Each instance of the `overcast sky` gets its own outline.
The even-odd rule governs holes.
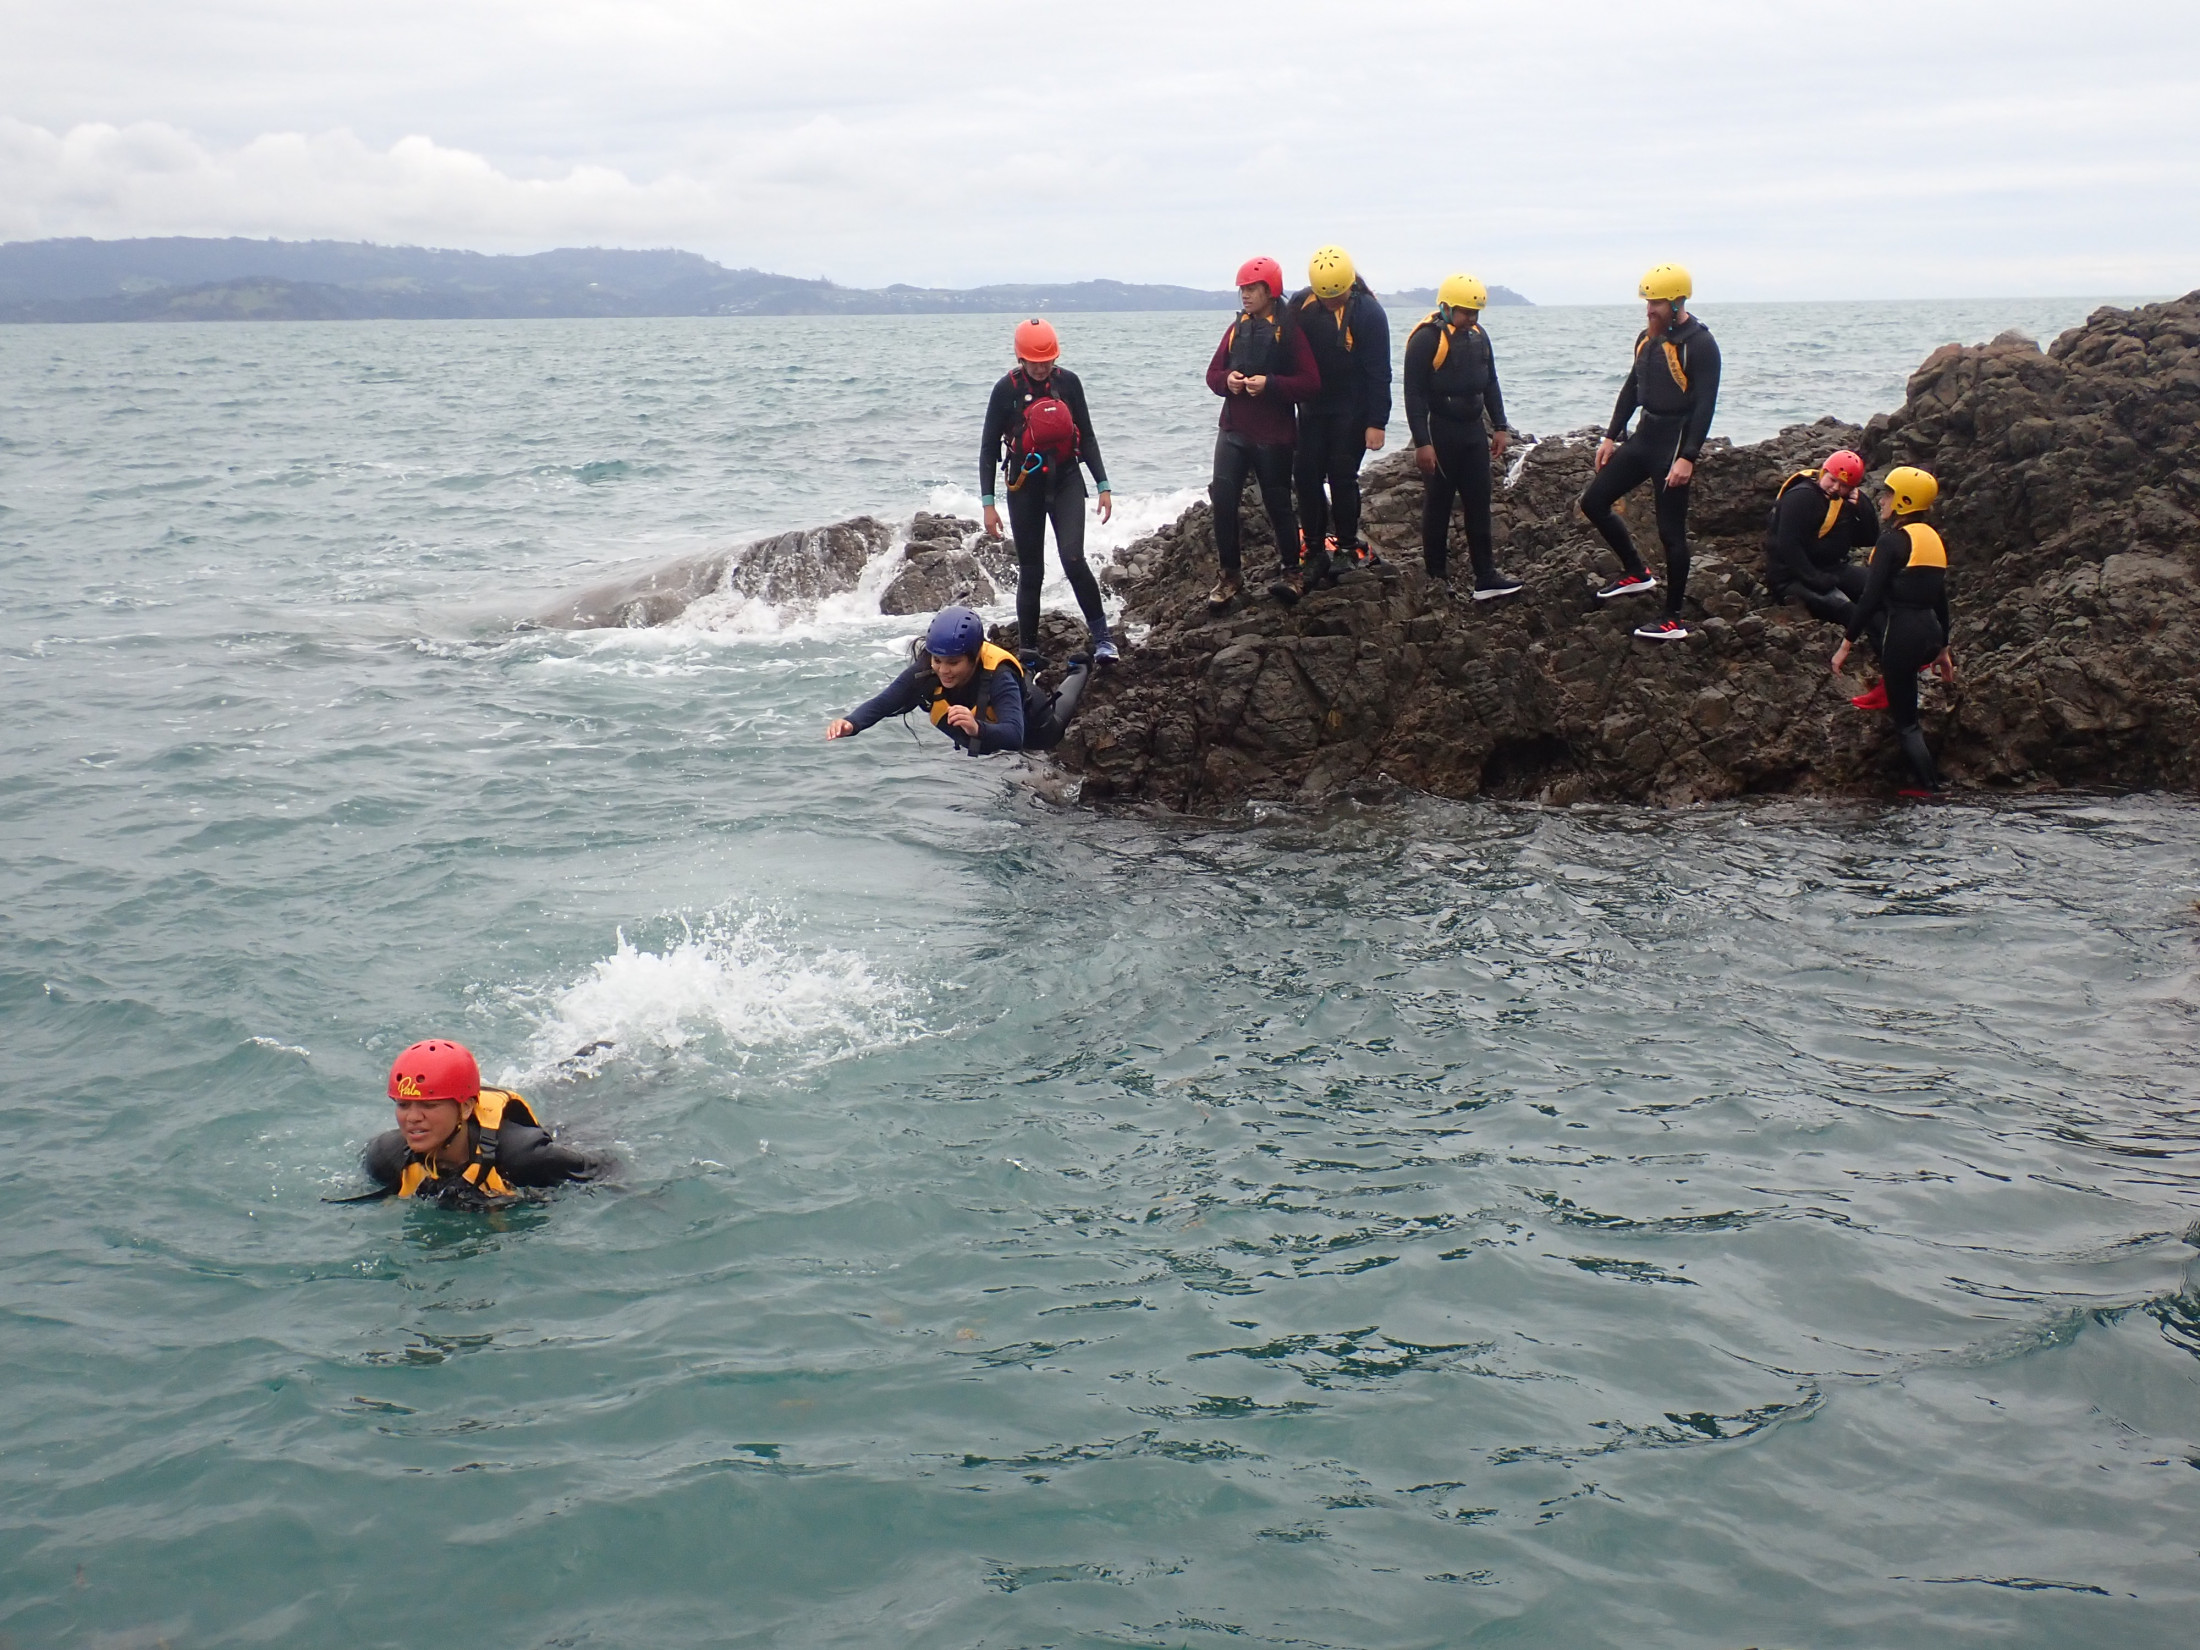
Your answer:
[[[1219,287],[1256,251],[1298,268],[1316,243],[1342,241],[1379,288],[1424,285],[1459,267],[1547,302],[1629,300],[1642,267],[1668,258],[1691,265],[1702,298],[2179,293],[2200,285],[2200,1],[1853,4],[1548,0],[1542,5],[1037,3],[805,0],[0,0],[0,239],[171,234],[328,237],[518,252],[579,244],[686,247],[729,263],[862,285],[1110,278]]]

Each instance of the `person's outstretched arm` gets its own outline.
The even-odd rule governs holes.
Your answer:
[[[886,717],[900,715],[919,707],[920,697],[916,687],[918,672],[913,663],[879,694],[859,705],[843,717],[828,723],[826,739],[834,739],[851,736],[865,730]]]

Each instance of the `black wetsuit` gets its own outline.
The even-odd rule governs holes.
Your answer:
[[[1280,310],[1255,322],[1241,315],[1222,338],[1207,370],[1209,389],[1224,399],[1209,491],[1219,564],[1230,575],[1241,571],[1241,495],[1248,476],[1257,476],[1262,501],[1276,541],[1280,569],[1287,574],[1300,565],[1300,532],[1293,505],[1291,485],[1297,426],[1295,398],[1317,392],[1320,373],[1302,331]],[[1262,396],[1231,395],[1226,382],[1231,372],[1268,379]],[[1309,565],[1319,572],[1328,566],[1320,542],[1309,542]]]
[[[1416,328],[1406,345],[1403,380],[1405,409],[1415,448],[1434,446],[1438,470],[1425,478],[1422,523],[1424,565],[1431,578],[1447,577],[1449,524],[1455,499],[1462,507],[1477,586],[1495,583],[1491,505],[1493,489],[1490,428],[1507,429],[1501,389],[1488,336],[1476,321],[1444,327],[1432,317]],[[1434,363],[1440,342],[1445,344],[1441,366]]]
[[[1691,315],[1674,329],[1654,340],[1646,330],[1638,339],[1633,367],[1619,394],[1606,437],[1623,445],[1593,478],[1580,501],[1582,511],[1608,542],[1630,575],[1647,572],[1625,526],[1612,509],[1618,500],[1645,480],[1656,482],[1656,521],[1667,560],[1667,615],[1679,618],[1689,570],[1687,531],[1689,486],[1667,487],[1664,480],[1676,458],[1697,461],[1714,415],[1721,369],[1719,349],[1703,322]],[[1627,427],[1639,409],[1641,416],[1630,436]]]
[[[1389,317],[1365,283],[1356,279],[1340,317],[1308,288],[1291,298],[1290,309],[1311,348],[1322,381],[1319,393],[1299,405],[1294,472],[1300,525],[1310,545],[1320,546],[1331,535],[1342,549],[1350,549],[1360,533],[1360,469],[1367,452],[1366,431],[1386,427],[1391,413],[1391,369]]]
[[[1881,650],[1888,715],[1920,788],[1938,789],[1938,773],[1919,726],[1917,673],[1935,660],[1950,641],[1951,623],[1947,594],[1945,549],[1937,533],[1917,514],[1889,523],[1873,549],[1866,582],[1845,631],[1854,642],[1874,619],[1884,613],[1885,637]]]
[[[1079,461],[1090,470],[1096,491],[1108,491],[1103,462],[1081,383],[1075,374],[1058,365],[1045,381],[1030,378],[1020,367],[997,382],[989,401],[981,441],[979,468],[981,497],[994,498],[997,470],[1005,461],[1014,490],[1007,492],[1005,506],[1018,559],[1018,616],[1021,647],[1028,653],[1037,645],[1046,525],[1053,522],[1057,554],[1095,643],[1107,639],[1108,630],[1098,584],[1084,556],[1086,490],[1076,462],[1053,463],[1018,483],[1024,457],[1016,447],[1025,407],[1044,396],[1058,396],[1070,410],[1080,433]]]
[[[977,736],[968,735],[942,721],[937,724],[963,751],[974,756],[1020,750],[1050,750],[1060,743],[1089,679],[1089,671],[1071,671],[1058,692],[1051,695],[1030,684],[1009,664],[979,670],[959,688],[943,690],[932,670],[912,664],[881,692],[849,712],[847,719],[859,733],[885,718],[931,708],[936,700],[972,709],[980,722]]]
[[[1870,505],[1860,498],[1843,501],[1826,495],[1811,477],[1793,480],[1775,503],[1767,546],[1766,583],[1775,601],[1798,603],[1816,618],[1846,627],[1869,576],[1866,568],[1851,561],[1851,549],[1874,545],[1881,526]],[[1884,634],[1883,616],[1864,633],[1876,654]]]
[[[496,1173],[514,1188],[543,1188],[598,1179],[612,1167],[611,1160],[558,1144],[548,1129],[509,1117],[499,1127],[493,1161]],[[362,1166],[366,1174],[388,1192],[395,1193],[412,1156],[401,1131],[393,1129],[373,1137],[363,1151]],[[425,1187],[418,1195],[432,1200],[473,1202],[466,1194],[475,1190],[452,1175],[427,1183],[428,1188],[440,1188],[442,1199]],[[478,1123],[471,1120],[467,1124],[474,1147],[478,1148],[482,1132]]]

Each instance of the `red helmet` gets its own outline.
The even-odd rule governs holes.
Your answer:
[[[1266,284],[1271,298],[1280,298],[1285,294],[1281,266],[1271,257],[1256,257],[1244,263],[1237,272],[1236,284],[1240,287],[1256,283]]]
[[[1058,359],[1060,351],[1059,340],[1054,328],[1046,320],[1034,318],[1017,325],[1014,336],[1015,354],[1019,360],[1031,362],[1050,362]]]
[[[1833,477],[1844,485],[1853,486],[1862,484],[1865,473],[1865,464],[1858,454],[1850,450],[1842,449],[1834,452],[1825,459],[1820,467],[1822,473]]]
[[[464,1046],[451,1041],[431,1040],[414,1044],[399,1055],[390,1069],[387,1092],[391,1100],[465,1101],[478,1098],[481,1091],[480,1071],[474,1056]]]

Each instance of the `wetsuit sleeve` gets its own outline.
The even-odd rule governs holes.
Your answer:
[[[499,1130],[496,1170],[514,1187],[543,1188],[571,1182],[597,1179],[609,1168],[609,1161],[557,1143],[545,1129],[510,1122]]]
[[[976,754],[992,754],[1003,750],[1019,751],[1024,748],[1025,730],[1023,681],[1016,671],[1002,665],[987,674],[986,697],[995,719],[989,722],[981,718],[976,743]]]
[[[899,716],[919,707],[920,699],[916,688],[917,672],[913,664],[901,673],[886,689],[849,712],[846,718],[859,733],[889,716]]]
[[[1211,391],[1219,396],[1228,397],[1229,354],[1231,339],[1235,326],[1234,321],[1231,327],[1227,328],[1212,358],[1206,374],[1206,381]]]
[[[1431,445],[1429,417],[1429,387],[1437,330],[1432,326],[1421,326],[1410,334],[1405,351],[1402,379],[1404,404],[1412,443],[1417,448]]]
[[[1295,325],[1285,327],[1291,371],[1281,374],[1272,374],[1263,394],[1263,399],[1294,403],[1312,399],[1320,389],[1319,366],[1304,332]]]
[[[1003,443],[1008,432],[1014,393],[1010,379],[1006,376],[996,384],[989,399],[981,441],[979,460],[979,489],[982,498],[994,497]]]
[[[1805,480],[1789,487],[1776,506],[1772,559],[1778,579],[1820,593],[1830,592],[1837,585],[1833,575],[1814,561],[1811,538],[1823,518],[1824,494]]]
[[[1693,464],[1699,457],[1713,420],[1721,375],[1721,356],[1715,339],[1707,331],[1697,337],[1690,351],[1689,369],[1691,406],[1679,455]]]
[[[1510,427],[1504,411],[1502,393],[1494,357],[1494,349],[1485,332],[1483,346],[1487,362],[1487,384],[1483,395],[1485,411],[1491,430],[1504,430]]]
[[[1627,427],[1639,404],[1637,381],[1638,362],[1647,337],[1646,332],[1638,335],[1635,360],[1631,361],[1627,374],[1617,397],[1613,415],[1606,432],[1607,439],[1620,442],[1626,438]]]
[[[400,1183],[404,1166],[409,1154],[401,1132],[393,1129],[376,1136],[367,1143],[362,1156],[362,1169],[365,1174],[387,1190],[395,1191]]]
[[[1366,303],[1359,305],[1361,323],[1357,332],[1355,353],[1363,364],[1363,415],[1365,428],[1386,429],[1392,412],[1392,366],[1389,319],[1382,306],[1370,295]]]
[[[1069,406],[1080,434],[1082,459],[1093,479],[1096,491],[1109,491],[1109,486],[1098,440],[1089,412],[1087,399],[1080,380],[1064,369],[1057,368],[1056,375],[1063,380],[1064,400]]]
[[[1848,502],[1844,516],[1845,542],[1849,548],[1866,548],[1876,543],[1880,525],[1876,513],[1867,501],[1860,497]]]
[[[1909,535],[1900,525],[1890,525],[1880,536],[1872,554],[1866,586],[1855,604],[1845,635],[1852,642],[1862,635],[1868,623],[1887,603],[1894,576],[1906,567],[1910,546]]]

